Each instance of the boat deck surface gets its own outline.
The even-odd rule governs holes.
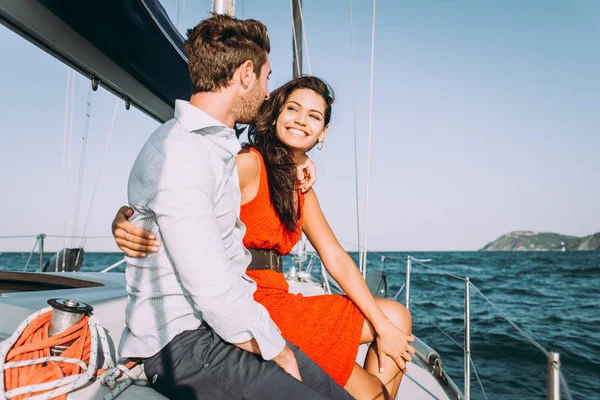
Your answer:
[[[8,338],[23,320],[36,311],[47,306],[47,299],[52,298],[69,298],[90,304],[94,307],[94,314],[100,321],[108,334],[112,352],[116,355],[116,348],[122,331],[124,327],[124,318],[126,302],[125,283],[124,274],[114,273],[101,274],[97,273],[68,273],[70,277],[103,283],[105,286],[83,288],[77,289],[62,289],[45,291],[0,293],[0,314],[4,316],[0,329],[0,341]],[[422,363],[418,361],[408,364],[408,372],[403,379],[397,399],[450,399],[441,385]],[[69,394],[68,399],[79,400],[94,398],[101,398],[111,393],[108,388],[96,381],[86,387]],[[131,386],[118,396],[124,400],[128,399],[135,400],[140,398],[151,399],[165,399],[162,395],[147,387]],[[301,282],[295,279],[290,281],[290,292],[297,293],[301,292],[306,296],[325,294],[317,282],[310,280]],[[357,362],[362,363],[366,354],[368,345],[361,345],[357,357]],[[136,374],[143,375],[143,369],[137,366]]]

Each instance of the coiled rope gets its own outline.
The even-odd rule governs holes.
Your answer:
[[[99,377],[101,383],[112,390],[104,399],[114,398],[132,384],[147,386],[147,380],[138,378],[129,369],[137,363],[133,362],[123,365],[115,365],[111,355],[107,337],[103,328],[95,316],[84,316],[80,322],[68,329],[51,337],[48,334],[53,307],[47,307],[32,314],[20,324],[11,337],[0,344],[0,398],[13,399],[22,399],[26,398],[38,400],[55,398],[66,399],[67,394],[88,384],[90,380]],[[69,346],[60,356],[51,356],[51,348],[57,346]],[[102,367],[98,369],[99,353],[101,353]],[[116,382],[123,375],[127,376],[125,380]]]

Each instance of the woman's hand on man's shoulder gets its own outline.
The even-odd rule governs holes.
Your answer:
[[[299,182],[299,187],[303,193],[307,193],[312,187],[316,181],[316,166],[310,157],[306,156],[305,160],[300,164],[297,165],[297,178]]]

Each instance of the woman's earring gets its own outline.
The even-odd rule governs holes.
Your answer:
[[[323,141],[319,141],[317,145],[317,149],[320,150],[322,150],[324,145],[324,142]]]

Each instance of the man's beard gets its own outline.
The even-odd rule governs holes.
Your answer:
[[[232,111],[235,118],[235,122],[242,124],[253,124],[255,120],[262,104],[265,98],[261,93],[260,86],[257,79],[251,91],[240,97],[234,106]]]

